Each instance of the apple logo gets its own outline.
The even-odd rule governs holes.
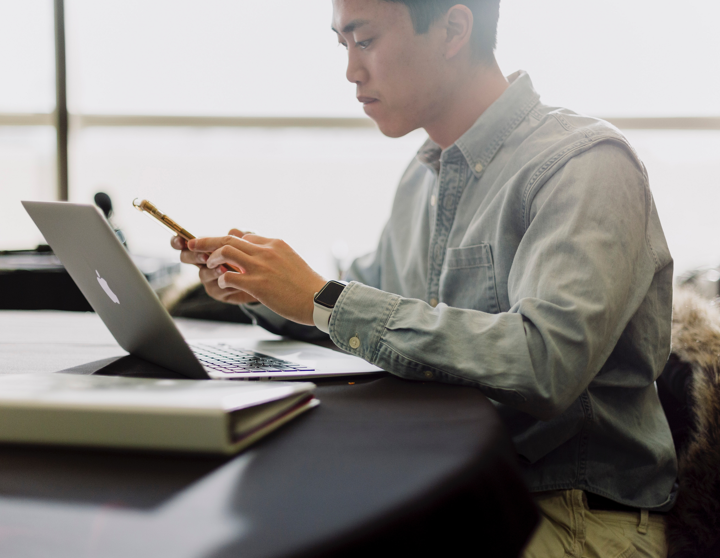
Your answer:
[[[102,278],[96,269],[96,273],[98,277],[97,279],[100,285],[105,292],[108,296],[114,303],[119,304],[119,300],[117,296],[111,289],[105,279]]]

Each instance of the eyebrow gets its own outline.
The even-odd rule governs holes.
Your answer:
[[[367,20],[357,19],[353,20],[344,26],[342,30],[343,33],[351,33],[358,28],[371,22]],[[332,30],[337,33],[339,33],[333,26]]]

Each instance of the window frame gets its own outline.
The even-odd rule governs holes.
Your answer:
[[[68,201],[70,192],[68,170],[68,142],[71,131],[95,126],[112,127],[193,127],[316,128],[337,128],[350,129],[376,127],[370,118],[345,117],[257,117],[211,116],[136,115],[92,114],[69,114],[67,106],[67,86],[64,0],[53,0],[54,9],[56,95],[56,108],[50,113],[0,113],[0,126],[53,126],[56,131],[56,171],[57,177],[56,196],[59,201]],[[632,130],[720,130],[720,117],[710,116],[692,117],[638,117],[602,118],[620,129]]]

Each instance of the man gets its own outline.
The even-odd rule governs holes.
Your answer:
[[[669,354],[672,262],[648,186],[646,171],[623,136],[605,122],[541,104],[528,75],[520,71],[506,79],[493,58],[499,0],[333,0],[333,29],[348,52],[347,79],[356,84],[358,100],[383,133],[396,138],[422,127],[430,136],[401,179],[391,216],[375,252],[354,262],[347,275],[348,286],[336,286],[323,306],[312,301],[327,285],[285,242],[235,230],[225,237],[173,242],[184,262],[197,264],[207,292],[218,300],[243,305],[264,325],[275,332],[294,333],[291,322],[327,330],[336,345],[404,378],[441,381],[477,387],[494,402],[512,434],[524,473],[544,517],[526,552],[526,556],[665,556],[663,512],[671,507],[676,465],[671,436],[653,384]],[[226,262],[241,267],[245,273],[224,272]]]

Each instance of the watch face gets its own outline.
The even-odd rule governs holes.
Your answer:
[[[343,284],[333,281],[329,281],[325,286],[318,294],[315,299],[316,302],[329,308],[333,308],[339,297],[345,287]]]

